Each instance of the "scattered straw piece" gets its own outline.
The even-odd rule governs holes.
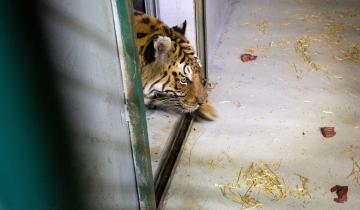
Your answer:
[[[350,18],[359,17],[360,15],[360,8],[356,8],[356,9],[345,11],[336,11],[335,13],[341,18]]]
[[[359,186],[360,188],[360,167],[359,160],[355,160],[359,158],[359,154],[358,152],[360,148],[359,146],[351,145],[344,151],[346,152],[348,157],[352,160],[352,169],[347,178],[353,178]]]
[[[338,34],[342,32],[347,29],[351,28],[352,26],[351,24],[335,22],[331,21],[333,22],[330,22],[326,24],[325,23],[324,30],[327,32],[333,34]]]
[[[317,21],[321,18],[320,17],[319,15],[313,15],[307,14],[309,15],[305,15],[303,16],[298,18],[298,20],[309,23]]]
[[[323,110],[322,112],[326,114],[334,114],[332,113],[334,112],[330,111]]]
[[[308,65],[310,69],[314,71],[318,71],[328,75],[329,73],[326,68],[314,62],[309,52],[309,48],[311,43],[314,39],[313,39],[308,36],[303,36],[296,42],[295,47],[295,51],[303,58],[304,62]]]
[[[296,196],[304,196],[302,197],[308,196],[310,199],[311,197],[308,186],[308,178],[305,177],[301,175],[297,174],[297,175],[299,178],[301,182],[302,187],[301,188],[299,187],[295,189],[288,189],[288,193],[291,195]]]
[[[358,154],[357,154],[360,148],[359,146],[351,145],[349,145],[349,146],[345,151],[347,154],[351,159],[357,157]]]
[[[351,159],[353,164],[352,169],[352,170],[348,176],[348,178],[352,177],[357,183],[360,187],[360,165],[358,160],[357,162],[353,156]]]
[[[350,49],[343,51],[341,56],[335,56],[335,60],[336,59],[339,61],[349,61],[355,63],[360,63],[360,43],[356,43],[358,44],[354,44]]]
[[[288,22],[284,22],[284,23],[279,24],[282,26],[288,26],[292,23]]]
[[[334,75],[334,78],[342,80],[344,78],[342,76]]]
[[[269,44],[270,47],[275,47],[283,49],[289,46],[290,42],[291,41],[285,40],[281,40],[277,41],[271,41]]]
[[[265,34],[268,28],[269,23],[267,23],[269,22],[265,20],[260,22],[256,25],[258,29],[262,34]]]
[[[260,208],[264,205],[257,200],[249,195],[249,190],[242,195],[239,193],[234,192],[232,188],[224,185],[220,185],[218,186],[223,196],[228,199],[233,201],[234,202],[242,204],[244,208],[241,210],[247,210],[256,208]]]
[[[224,165],[228,163],[231,164],[233,161],[231,157],[226,152],[222,152],[215,160],[211,160],[207,162],[209,168],[213,169],[216,168],[220,168],[224,167]],[[222,101],[218,103],[234,103],[231,101]]]
[[[255,48],[246,48],[243,50],[247,53],[254,54],[255,52]]]
[[[270,49],[270,47],[265,47],[258,45],[255,47],[250,48],[246,48],[243,50],[247,53],[254,54],[257,52],[264,52]]]
[[[302,70],[298,68],[296,64],[294,63],[293,62],[291,66],[293,67],[293,68],[296,74],[296,76],[298,79],[302,79]]]
[[[332,14],[332,12],[328,11],[323,11],[319,13],[324,19],[328,20],[332,20],[333,19]]]
[[[320,34],[320,38],[323,42],[324,40],[328,45],[333,46],[338,46],[336,47],[348,45],[350,42],[344,38],[342,34],[343,34],[344,30],[353,28],[355,27],[350,24],[342,23],[331,21],[324,25],[324,33]]]
[[[216,160],[212,160],[208,161],[208,167],[212,169],[216,168],[220,168],[223,167],[223,164],[220,162]]]
[[[255,190],[266,195],[275,201],[281,200],[288,196],[311,197],[310,192],[308,186],[308,180],[305,176],[297,175],[301,183],[301,187],[291,188],[287,187],[284,180],[281,176],[276,173],[276,171],[280,166],[280,162],[276,164],[268,164],[260,162],[261,163],[253,163],[245,170],[242,168],[239,173],[236,182],[227,184],[217,184],[223,196],[228,199],[234,202],[240,203],[244,209],[262,208],[263,204],[259,200],[255,198],[253,191]]]
[[[324,33],[320,35],[321,40],[325,41],[327,44],[331,46],[332,45],[339,46],[337,45],[342,45],[346,44],[346,40],[340,35],[334,34]]]

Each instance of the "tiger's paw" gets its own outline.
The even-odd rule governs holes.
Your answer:
[[[213,121],[217,118],[217,114],[215,110],[211,104],[207,103],[201,105],[200,106],[194,113],[195,116],[208,121]]]

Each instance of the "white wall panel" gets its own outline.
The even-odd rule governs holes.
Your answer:
[[[225,26],[226,22],[230,15],[231,8],[231,4],[232,0],[205,0],[206,2],[206,11],[207,43],[207,51],[209,64],[211,64],[212,59],[214,55],[215,51],[217,47]]]
[[[194,48],[196,48],[195,27],[194,4],[194,0],[158,0],[159,2],[160,15],[160,19],[164,21],[165,23],[171,27],[177,25],[182,24],[184,20],[187,20],[187,36],[190,42],[193,44]]]

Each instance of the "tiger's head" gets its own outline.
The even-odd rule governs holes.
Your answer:
[[[196,55],[195,51],[185,36],[186,24],[186,20],[181,27],[177,26],[168,29],[172,36],[155,36],[144,49],[142,61],[142,80],[145,99],[145,103],[150,106],[155,106],[178,111],[184,113],[192,113],[206,120],[213,120],[217,117],[215,111],[207,100],[207,91],[204,86],[201,75],[201,65],[199,60]]]

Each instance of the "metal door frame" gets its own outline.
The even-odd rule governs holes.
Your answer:
[[[181,117],[171,137],[171,141],[168,148],[165,148],[163,162],[159,164],[159,170],[154,178],[152,174],[150,151],[148,137],[146,117],[141,81],[140,68],[134,38],[134,21],[132,0],[112,0],[114,15],[115,28],[118,46],[119,55],[124,81],[126,96],[130,132],[133,150],[133,156],[135,168],[140,209],[161,209],[165,196],[171,181],[183,149],[184,143],[191,129],[193,121],[193,117],[188,114]],[[207,80],[207,62],[206,41],[205,0],[194,0],[195,10],[196,44],[198,51],[198,55],[202,64],[202,76],[205,84]],[[150,15],[160,18],[160,13],[158,0],[144,0],[145,4],[146,12]]]
[[[206,84],[208,79],[208,71],[207,48],[206,21],[206,0],[194,0],[195,10],[195,20],[196,34],[196,38],[197,52],[199,57],[202,64],[202,76],[204,80],[204,84]]]
[[[126,103],[128,114],[128,118],[134,164],[136,177],[137,189],[139,200],[139,207],[143,210],[152,209],[150,210],[156,209],[155,200],[154,180],[152,174],[149,142],[148,141],[148,137],[145,108],[143,98],[143,92],[141,82],[140,67],[134,38],[135,36],[133,10],[133,5],[131,0],[112,0],[116,36],[121,69],[123,75]]]
[[[143,0],[145,1],[145,5],[146,13],[150,15],[155,17],[160,18],[160,16],[159,1],[157,0]]]
[[[164,199],[171,182],[184,147],[187,137],[191,130],[192,125],[194,120],[190,114],[186,114],[180,118],[174,130],[170,139],[170,144],[165,149],[163,161],[159,165],[158,173],[155,176],[155,195],[156,205],[158,209],[161,209],[163,204]],[[204,85],[206,85],[208,77],[207,66],[206,35],[205,0],[194,0],[196,36],[196,42],[197,52],[200,60],[202,64],[202,76]],[[160,13],[157,3],[156,7],[159,15]],[[158,0],[154,0],[157,2],[158,4]]]

